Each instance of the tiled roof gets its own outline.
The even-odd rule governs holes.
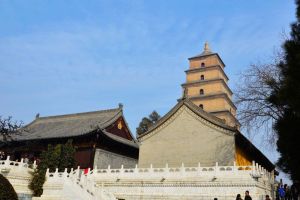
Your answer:
[[[16,135],[13,139],[18,141],[23,140],[45,139],[56,138],[72,137],[87,134],[97,129],[104,129],[112,123],[118,118],[122,115],[122,108],[117,108],[115,109],[103,110],[91,112],[80,113],[63,115],[43,117],[39,117],[29,124],[22,128],[22,134]]]

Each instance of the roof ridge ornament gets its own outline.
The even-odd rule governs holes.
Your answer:
[[[188,94],[187,91],[188,93],[186,86],[183,91],[182,101],[183,100],[184,100],[188,98]]]

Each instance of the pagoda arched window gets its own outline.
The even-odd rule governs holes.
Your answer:
[[[204,108],[203,104],[200,104],[199,106],[202,110]]]
[[[201,94],[199,95],[204,95],[204,90],[202,89],[200,89],[199,93]]]
[[[200,80],[204,80],[204,75],[201,75],[200,78]]]
[[[205,67],[205,63],[203,63],[205,62],[201,63],[201,67]]]

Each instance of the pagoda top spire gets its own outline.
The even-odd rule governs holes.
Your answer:
[[[203,53],[211,53],[211,52],[208,42],[205,42],[204,46],[204,50]]]

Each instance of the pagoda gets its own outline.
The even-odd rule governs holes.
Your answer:
[[[210,48],[208,43],[206,42],[202,53],[198,55],[189,58],[189,69],[185,71],[186,73],[186,82],[182,86],[184,90],[184,97],[187,98],[205,111],[212,114],[217,117],[223,120],[224,123],[230,126],[239,128],[240,124],[236,118],[236,109],[237,109],[232,100],[232,96],[233,92],[231,90],[228,86],[228,78],[225,72],[224,73],[225,64],[217,53],[212,52]]]

